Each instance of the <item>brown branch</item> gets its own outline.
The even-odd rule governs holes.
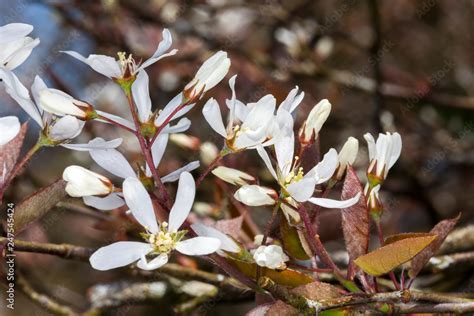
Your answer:
[[[37,292],[25,278],[21,274],[17,272],[15,282],[19,289],[29,298],[34,302],[46,310],[52,313],[59,315],[79,315],[79,313],[74,311],[71,307],[61,304],[50,297],[44,294]]]
[[[474,300],[460,298],[456,298],[440,294],[432,293],[411,292],[406,290],[384,293],[367,294],[349,295],[338,298],[315,301],[289,291],[288,289],[277,284],[267,277],[262,277],[259,282],[259,285],[270,292],[276,298],[284,301],[304,313],[315,314],[322,311],[352,306],[364,306],[366,309],[368,304],[377,303],[388,303],[383,307],[386,308],[392,305],[396,312],[403,313],[418,311],[431,312],[470,312],[474,311]],[[437,304],[418,303],[419,301],[431,301]],[[446,300],[447,303],[437,303],[441,300]]]
[[[247,291],[247,287],[235,279],[225,276],[222,274],[217,274],[195,269],[184,267],[177,264],[169,263],[162,267],[157,271],[133,270],[131,274],[149,277],[159,274],[166,274],[177,278],[199,280],[211,284],[216,285],[227,290],[241,293]],[[19,251],[54,255],[66,259],[84,261],[88,261],[90,256],[94,251],[94,249],[67,244],[38,243],[19,240],[15,240],[15,251]],[[0,244],[6,241],[6,238],[0,236]]]
[[[474,224],[472,224],[467,226],[458,228],[453,230],[448,236],[443,243],[439,251],[440,254],[457,253],[455,252],[474,251]]]

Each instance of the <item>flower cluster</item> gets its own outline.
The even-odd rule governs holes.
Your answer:
[[[85,57],[74,51],[63,52],[82,62],[119,85],[128,99],[133,121],[105,112],[62,91],[49,87],[38,75],[29,91],[21,82],[13,71],[28,57],[40,40],[27,37],[34,28],[24,24],[8,24],[0,28],[0,43],[5,46],[0,56],[0,79],[5,90],[37,124],[41,131],[37,146],[58,146],[87,153],[106,175],[75,165],[67,167],[63,173],[67,193],[72,197],[80,197],[86,205],[105,211],[123,208],[129,220],[140,224],[142,241],[120,241],[100,248],[90,258],[91,266],[98,270],[107,270],[135,263],[138,268],[146,270],[156,269],[166,264],[175,250],[183,255],[199,256],[216,254],[238,264],[243,262],[262,269],[285,270],[288,262],[294,258],[280,241],[269,237],[267,232],[252,245],[241,243],[237,237],[188,217],[193,205],[197,187],[209,172],[237,188],[231,197],[250,207],[271,206],[276,214],[280,209],[287,226],[295,229],[308,255],[313,256],[316,252],[307,245],[307,239],[313,238],[307,208],[348,208],[360,201],[362,192],[355,193],[342,200],[330,198],[319,193],[322,187],[330,189],[343,179],[347,169],[357,157],[359,143],[356,138],[350,137],[339,152],[334,148],[330,149],[310,167],[303,163],[304,156],[312,146],[319,146],[320,132],[331,111],[331,103],[325,99],[316,104],[295,134],[296,113],[305,95],[296,87],[291,90],[285,100],[277,105],[276,97],[269,94],[254,102],[243,102],[236,97],[236,74],[228,80],[231,95],[224,103],[229,115],[223,121],[220,103],[212,97],[202,106],[202,113],[211,128],[223,138],[221,152],[213,150],[213,145],[201,146],[201,150],[208,153],[205,163],[210,165],[196,182],[190,172],[200,167],[200,161],[193,161],[163,177],[159,175],[158,168],[170,139],[190,147],[197,146],[180,133],[189,129],[191,122],[185,115],[214,87],[227,76],[231,62],[226,52],[219,51],[206,60],[189,83],[161,109],[154,108],[149,91],[149,79],[146,69],[161,59],[176,54],[176,49],[171,50],[172,36],[168,29],[163,30],[162,39],[153,55],[142,63],[124,52],[118,53],[118,58],[95,54]],[[399,157],[401,149],[400,134],[381,134],[376,142],[370,134],[365,135],[369,148],[368,184],[365,193],[367,202],[371,210],[379,209],[378,192],[390,169]],[[84,144],[71,143],[82,131],[85,125],[95,122],[111,124],[133,134],[138,140],[143,159],[136,169],[118,149],[122,142],[121,138],[109,140],[97,137]],[[256,151],[272,180],[264,185],[253,175],[237,169],[219,165],[225,155],[247,151]],[[10,142],[20,132],[20,120],[13,116],[0,118],[0,147]],[[178,180],[177,193],[173,203],[165,184]]]

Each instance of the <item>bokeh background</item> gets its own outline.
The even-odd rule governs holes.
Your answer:
[[[367,132],[396,131],[402,135],[403,147],[401,158],[391,171],[382,192],[387,209],[384,222],[386,234],[402,231],[427,231],[439,220],[462,213],[461,225],[473,222],[474,213],[474,2],[469,0],[392,0],[380,1],[332,0],[250,1],[238,0],[166,1],[162,0],[44,1],[10,0],[0,2],[0,25],[13,22],[23,22],[35,25],[34,36],[42,39],[29,60],[16,71],[28,88],[37,74],[53,86],[108,112],[126,116],[126,101],[118,87],[83,64],[59,52],[63,50],[75,50],[84,54],[99,53],[113,56],[120,51],[131,52],[137,58],[146,58],[154,52],[164,26],[171,30],[177,55],[162,61],[147,69],[151,79],[151,96],[155,107],[161,107],[191,79],[203,60],[219,49],[227,51],[232,59],[230,75],[237,74],[237,97],[244,101],[254,101],[268,93],[274,94],[280,103],[296,84],[306,93],[297,115],[299,123],[320,99],[328,98],[334,108],[320,135],[322,153],[333,147],[339,150],[349,135],[358,138],[361,146],[355,166],[363,179],[368,160],[363,134]],[[57,299],[66,301],[79,308],[84,307],[87,288],[96,283],[114,280],[115,273],[95,273],[88,265],[41,255],[23,254],[18,257],[18,264],[35,285]],[[100,216],[58,208],[17,238],[28,240],[71,243],[84,246],[99,246],[105,238],[113,237],[112,229],[102,222]],[[85,165],[97,170],[86,153],[75,153],[62,149],[48,149],[39,154],[9,192],[5,200],[18,202],[34,190],[59,178],[63,169],[72,163]],[[138,157],[136,142],[128,136],[102,123],[89,124],[79,140],[85,142],[97,135],[107,138],[125,137],[123,150],[131,161]],[[200,157],[199,151],[171,143],[160,168],[163,174]],[[323,211],[321,233],[324,241],[337,247],[341,234],[338,211]],[[188,134],[221,146],[220,140],[203,120],[199,104],[190,114],[193,124]],[[258,175],[265,181],[264,168],[251,153],[229,158],[225,163]],[[221,314],[230,307],[238,314],[250,309],[252,301],[233,303],[220,303],[207,310],[208,315]],[[18,293],[15,315],[41,315],[46,314]],[[25,115],[0,88],[0,115],[16,114],[26,121]],[[211,179],[199,193],[198,201],[215,203],[219,193]],[[216,97],[221,103],[231,95],[227,83],[223,82],[205,97]],[[157,305],[122,311],[123,315],[146,315],[157,310]],[[268,210],[256,210],[251,214],[260,225],[269,216]],[[38,133],[31,124],[28,141],[32,143]],[[161,312],[170,313],[169,302],[163,302]],[[214,209],[212,216],[218,218],[224,216]]]

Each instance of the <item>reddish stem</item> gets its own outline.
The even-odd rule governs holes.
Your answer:
[[[212,161],[206,169],[199,177],[196,182],[196,187],[199,187],[202,182],[207,175],[216,167],[225,155],[221,151],[217,157]]]
[[[162,182],[160,177],[154,165],[152,156],[150,148],[151,148],[151,143],[147,147],[146,141],[140,131],[140,123],[133,99],[131,90],[130,92],[126,93],[128,102],[133,119],[136,128],[135,135],[139,141],[140,147],[150,170],[152,174],[154,180],[160,192],[162,198],[170,208],[170,201],[168,193]]]

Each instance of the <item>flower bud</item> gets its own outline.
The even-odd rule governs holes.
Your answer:
[[[255,185],[245,185],[235,192],[234,197],[239,201],[249,206],[274,205],[278,197],[277,192],[272,189]]]
[[[206,92],[211,89],[215,86],[224,78],[230,68],[231,60],[227,57],[227,53],[223,51],[219,51],[212,56],[204,62],[198,71],[193,79],[188,83],[184,89],[184,93],[185,97],[189,100],[193,100],[202,96]]]
[[[170,134],[170,140],[174,143],[183,148],[188,149],[195,150],[199,150],[201,144],[199,138],[181,133],[177,134]]]
[[[368,208],[372,217],[376,219],[380,218],[383,212],[383,206],[380,201],[379,198],[380,185],[378,185],[370,189],[369,187],[370,192],[368,192],[369,197],[368,195],[367,202]]]
[[[63,178],[67,183],[65,190],[70,196],[75,197],[81,197],[95,195],[105,195],[111,193],[113,190],[113,185],[109,179],[101,175],[91,171],[79,166],[74,165],[66,168],[63,173]]]
[[[389,170],[395,163],[398,159],[401,153],[402,143],[400,135],[397,133],[392,134],[387,132],[386,134],[380,134],[376,142],[375,141],[373,136],[369,133],[365,134],[364,137],[368,144],[370,164],[367,172],[369,180],[372,186],[374,186],[382,182],[386,179]]]
[[[338,155],[339,165],[336,175],[336,179],[339,180],[341,179],[348,165],[352,165],[357,157],[358,151],[358,146],[359,144],[357,139],[353,137],[349,137],[347,141],[346,141]]]
[[[49,130],[49,137],[54,141],[62,141],[72,139],[76,137],[81,132],[84,125],[83,121],[79,120],[72,116],[67,115],[54,122]]]
[[[252,176],[244,172],[235,169],[222,166],[220,166],[211,171],[213,174],[224,181],[234,185],[245,185],[249,183],[246,181],[254,182],[255,178]]]
[[[83,120],[87,120],[95,118],[96,114],[92,106],[86,103],[75,99],[69,95],[59,90],[55,89],[44,89],[39,92],[40,100],[40,104],[43,109],[47,112],[60,116],[70,115]]]
[[[318,138],[318,134],[329,115],[331,110],[331,104],[327,99],[323,99],[317,104],[313,108],[309,114],[304,124],[300,129],[299,134],[299,139],[302,144],[309,144]]]
[[[287,268],[285,262],[289,261],[289,257],[283,252],[282,246],[274,245],[270,245],[268,246],[261,246],[257,248],[253,254],[253,257],[257,265],[271,269],[275,269],[282,270]]]
[[[204,142],[200,147],[200,155],[202,162],[206,165],[208,165],[214,161],[219,154],[219,150],[218,149],[213,143],[209,142]]]

